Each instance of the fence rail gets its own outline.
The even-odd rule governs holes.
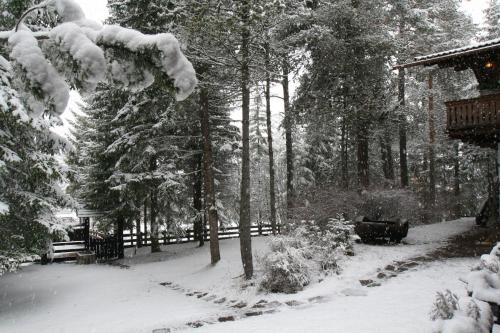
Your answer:
[[[447,126],[448,130],[455,130],[472,129],[477,127],[494,126],[500,125],[500,94],[494,94],[476,98],[457,101],[451,101],[446,103],[447,111]]]
[[[186,243],[196,241],[194,230],[190,229],[185,231],[184,234],[180,236],[170,234],[166,232],[160,232],[158,242],[163,245]],[[251,236],[264,236],[272,234],[272,226],[268,223],[263,225],[255,225],[251,226]],[[238,238],[240,234],[239,231],[239,227],[228,227],[226,228],[221,228],[218,233],[219,239],[223,239]],[[137,233],[124,232],[123,239],[125,248],[137,246]],[[142,245],[147,245],[151,244],[151,236],[148,232],[147,236],[141,232],[141,236],[140,238]],[[203,231],[203,237],[205,241],[210,241],[210,233],[208,229]],[[277,228],[277,232],[280,233],[280,227],[278,224]]]
[[[95,253],[97,259],[111,259],[118,258],[124,248],[128,248],[138,246],[137,233],[125,231],[122,237],[117,235],[105,236],[100,234],[96,236],[92,232],[88,233],[89,237],[85,240],[74,240],[66,242],[53,242],[54,259],[62,260],[75,259],[77,252],[90,251]],[[162,245],[168,245],[192,242],[196,241],[194,230],[190,229],[184,231],[183,235],[174,235],[167,232],[160,232],[158,241]],[[268,224],[254,225],[250,227],[251,237],[260,236],[264,236],[272,234],[272,226]],[[238,238],[240,234],[238,227],[228,227],[219,229],[218,235],[219,239],[225,239]],[[146,234],[141,232],[141,245],[148,246],[151,242],[151,234]],[[203,231],[203,237],[205,241],[210,241],[210,235],[209,228]],[[280,233],[280,225],[277,225],[277,232]]]

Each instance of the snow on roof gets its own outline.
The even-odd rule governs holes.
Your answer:
[[[428,60],[444,56],[451,55],[460,55],[468,51],[476,51],[487,47],[489,50],[490,46],[492,48],[500,47],[500,38],[498,39],[494,39],[479,43],[472,44],[468,46],[454,49],[423,56],[415,57],[415,61]]]
[[[463,47],[444,51],[427,55],[415,57],[413,62],[398,65],[394,67],[395,69],[400,68],[405,68],[412,67],[420,65],[433,65],[443,61],[458,57],[481,52],[495,49],[500,48],[500,37],[499,39],[495,39],[473,44]]]

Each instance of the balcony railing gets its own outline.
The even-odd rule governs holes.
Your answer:
[[[495,130],[500,124],[500,94],[494,94],[492,95],[482,96],[477,98],[457,101],[451,101],[446,103],[447,109],[447,128],[449,132],[455,131],[488,129],[486,130]]]

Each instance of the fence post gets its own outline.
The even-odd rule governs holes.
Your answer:
[[[84,219],[83,217],[84,231],[84,235],[85,247],[88,251],[89,250],[90,244],[90,219],[89,217],[85,217]]]
[[[123,235],[124,225],[124,221],[122,217],[120,217],[117,222],[117,229],[115,233],[116,237],[117,238],[115,238],[118,244],[117,253],[118,258],[122,259],[123,257],[124,259],[124,246]]]
[[[259,223],[258,226],[258,233],[260,237],[262,234],[262,224]]]

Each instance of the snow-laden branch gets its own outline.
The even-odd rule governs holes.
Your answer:
[[[55,115],[60,115],[66,107],[69,97],[69,86],[65,80],[88,92],[94,90],[98,83],[106,80],[123,83],[123,88],[132,90],[143,89],[151,85],[156,78],[165,74],[171,79],[176,90],[176,97],[178,101],[184,100],[193,92],[197,82],[196,74],[192,65],[183,54],[177,40],[172,34],[166,33],[154,35],[145,35],[135,30],[123,28],[119,26],[105,26],[87,19],[79,5],[73,0],[47,0],[25,12],[16,25],[15,30],[8,32],[0,32],[0,40],[7,40],[11,50],[10,59],[20,66],[25,74],[26,88],[32,91],[32,96],[26,98],[31,108],[35,105],[35,114],[41,114],[41,100],[53,106]],[[21,24],[28,14],[39,9],[54,10],[63,23],[47,32],[31,32]],[[49,62],[36,41],[47,41],[56,55],[52,54]],[[63,73],[58,73],[52,64]]]
[[[87,37],[79,26],[72,22],[68,22],[60,25],[51,30],[49,34],[50,38],[63,50],[69,53],[75,62],[79,64],[80,73],[77,78],[82,88],[86,91],[91,91],[95,89],[98,83],[104,80],[106,71],[106,61],[103,50],[96,45]]]
[[[67,105],[69,98],[69,87],[52,65],[47,61],[40,48],[36,39],[29,30],[19,30],[11,35],[8,41],[11,51],[10,56],[13,61],[21,67],[25,75],[31,86],[35,91],[39,90],[44,97],[45,102],[53,106],[53,110],[57,115],[61,115],[64,111]],[[43,113],[44,107],[38,103],[30,103],[37,115]]]
[[[111,47],[122,47],[134,53],[144,55],[151,54],[153,58],[153,62],[166,74],[174,80],[174,85],[177,90],[176,98],[180,101],[186,99],[193,91],[197,83],[196,74],[192,65],[187,59],[181,51],[178,41],[172,34],[166,33],[154,35],[145,35],[135,30],[119,27],[121,26],[106,26],[96,35],[96,43]],[[155,56],[158,52],[159,56]]]

